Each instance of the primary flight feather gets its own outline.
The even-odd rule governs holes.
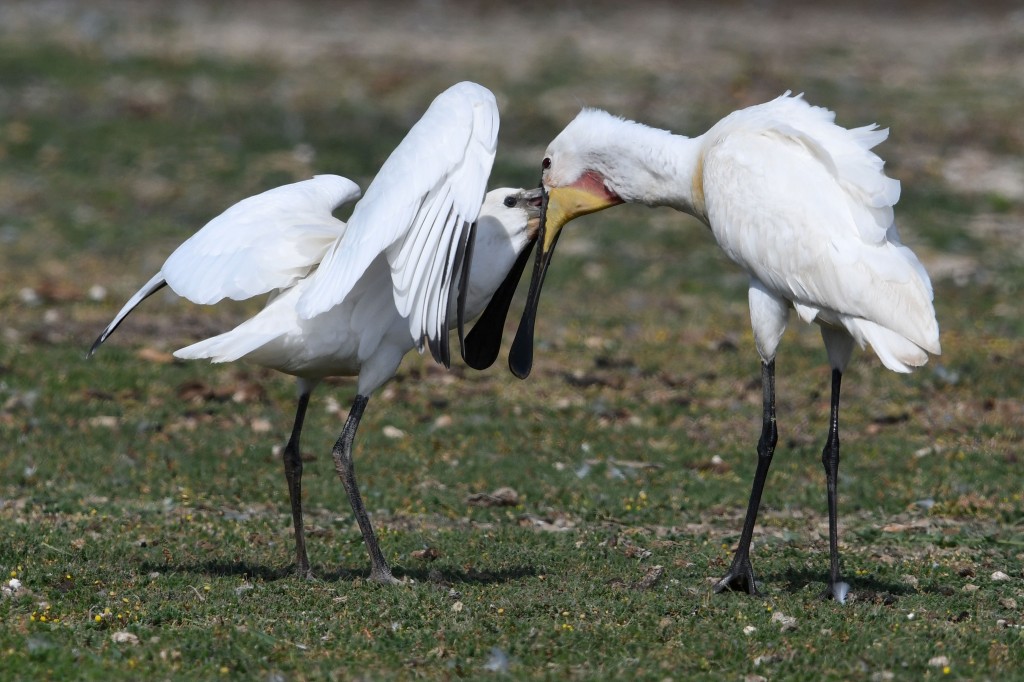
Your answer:
[[[421,349],[427,341],[436,359],[447,366],[450,360],[447,344],[450,304],[454,297],[453,286],[463,266],[472,224],[476,221],[496,151],[498,126],[497,104],[491,91],[477,84],[463,81],[440,94],[386,161],[349,219],[346,234],[331,247],[298,303],[298,311],[305,319],[324,312],[346,296],[360,276],[378,255],[384,253],[391,269],[392,287],[398,312],[409,319],[409,331]]]

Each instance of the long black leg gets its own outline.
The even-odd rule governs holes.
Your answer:
[[[348,495],[355,517],[359,526],[371,560],[371,569],[370,580],[387,584],[396,584],[400,582],[394,577],[381,551],[356,483],[355,472],[352,456],[352,448],[358,426],[368,401],[368,397],[356,395],[345,426],[333,449],[332,454],[336,470]]]
[[[306,550],[304,532],[301,493],[301,482],[303,467],[300,450],[300,437],[306,412],[310,398],[310,391],[303,391],[299,397],[292,433],[283,453],[284,470],[288,486],[294,530],[296,558],[296,572],[301,577],[312,578],[311,572]]]
[[[758,593],[749,553],[752,536],[763,490],[778,437],[776,425],[775,404],[775,360],[762,364],[763,410],[762,432],[757,447],[758,460],[751,493],[739,544],[728,572],[714,587],[715,592],[729,591],[744,591],[753,596]]]
[[[840,571],[838,541],[838,513],[837,482],[840,453],[839,426],[839,408],[842,373],[839,369],[832,369],[831,409],[828,439],[822,451],[822,463],[825,469],[828,501],[830,565],[828,588],[823,595],[826,598],[833,598],[841,603],[845,601],[845,597],[850,586],[841,580]]]

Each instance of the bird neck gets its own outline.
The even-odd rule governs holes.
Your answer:
[[[651,128],[641,124],[631,123],[634,127],[629,138],[621,140],[627,147],[621,151],[628,165],[620,194],[623,199],[651,206],[668,206],[688,213],[706,221],[703,186],[703,141],[702,137],[690,138]]]

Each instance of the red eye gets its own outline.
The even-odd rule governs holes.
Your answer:
[[[549,169],[551,165],[551,159],[549,158],[544,158],[542,164],[542,168],[545,170]]]

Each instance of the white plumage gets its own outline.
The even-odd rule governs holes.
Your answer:
[[[927,362],[927,352],[940,353],[930,280],[915,255],[900,243],[891,208],[899,198],[899,183],[882,174],[882,160],[869,150],[888,135],[872,126],[849,131],[834,124],[832,113],[796,98],[784,97],[734,114],[714,126],[704,137],[703,160],[704,219],[726,254],[749,273],[758,292],[791,304],[804,322],[818,321],[846,330],[861,347],[869,343],[887,367],[902,373]],[[753,329],[764,360],[774,357],[775,348],[766,330],[771,324]]]
[[[726,254],[750,275],[749,301],[754,338],[761,357],[764,385],[764,424],[758,449],[759,463],[744,531],[730,572],[717,588],[757,590],[747,553],[761,491],[777,438],[774,411],[774,358],[792,308],[803,321],[819,323],[833,371],[832,418],[823,458],[829,487],[831,569],[829,592],[839,600],[846,595],[838,571],[835,484],[838,466],[838,411],[840,379],[855,344],[870,345],[887,368],[905,373],[941,351],[929,277],[918,259],[899,239],[892,210],[899,197],[900,184],[883,173],[883,161],[870,150],[889,134],[873,125],[850,130],[835,124],[833,113],[787,93],[777,99],[729,114],[701,136],[689,139],[592,109],[583,110],[548,146],[543,165],[543,184],[549,193],[542,248],[524,319],[510,356],[510,365],[519,376],[528,375],[532,359],[532,324],[544,274],[562,226],[575,217],[624,202],[673,207],[697,217],[707,225]]]
[[[395,302],[401,315],[408,317],[410,332],[421,348],[428,341],[435,358],[447,366],[449,362],[447,338],[449,308],[454,299],[453,285],[463,264],[471,227],[478,214],[496,151],[499,113],[492,92],[477,84],[463,81],[440,94],[383,165],[373,184],[351,214],[346,234],[330,248],[314,278],[297,303],[300,316],[309,318],[328,310],[347,295],[357,280],[382,252],[391,269]]]
[[[271,293],[265,307],[251,319],[228,332],[176,351],[177,357],[222,362],[243,359],[299,377],[299,399],[292,433],[283,456],[295,531],[297,570],[309,576],[302,519],[300,435],[311,392],[325,376],[358,376],[357,396],[332,455],[370,554],[372,580],[395,582],[380,549],[357,487],[351,453],[357,428],[370,394],[393,376],[407,350],[428,343],[435,358],[448,365],[452,305],[458,305],[460,339],[463,319],[478,315],[499,291],[470,360],[496,355],[495,316],[503,320],[513,288],[502,283],[510,269],[520,272],[539,225],[541,190],[499,190],[483,195],[495,153],[498,117],[494,96],[483,87],[465,81],[441,93],[385,163],[346,224],[332,216],[332,211],[360,194],[354,182],[331,174],[280,187],[239,202],[211,221],[171,254],[161,269],[122,308],[92,346],[90,356],[141,301],[166,285],[193,302],[207,304]]]
[[[372,562],[371,578],[385,583],[394,580],[380,550],[360,497],[351,461],[351,445],[362,413],[371,393],[395,375],[404,355],[415,346],[406,318],[399,313],[392,295],[390,267],[382,253],[352,285],[348,295],[328,310],[307,320],[298,313],[295,305],[314,279],[310,275],[278,288],[261,311],[232,330],[174,352],[181,359],[209,359],[215,362],[244,360],[299,377],[299,399],[291,438],[283,453],[294,525],[298,574],[310,576],[302,521],[300,435],[310,395],[323,378],[330,376],[358,376],[357,396],[333,456],[363,533]],[[316,253],[325,253],[324,235],[332,233],[340,240],[347,226],[330,214],[335,207],[320,200],[327,195],[341,201],[354,196],[349,180],[336,176],[318,176],[313,179],[280,187],[239,203],[213,220],[173,252],[159,272],[126,303],[92,346],[90,356],[141,301],[167,284],[177,293],[190,292],[189,300],[217,301],[226,297],[225,291],[239,291],[239,280],[253,285],[250,290],[258,293],[253,274],[267,254],[260,241],[277,242],[284,251],[310,254],[316,268]],[[541,190],[496,189],[486,195],[477,220],[475,253],[469,274],[466,308],[468,318],[479,316],[521,253],[528,253],[539,227]],[[282,259],[278,269],[268,266],[266,277],[272,279],[295,266]],[[295,213],[284,209],[306,201],[305,210]],[[198,264],[189,277],[187,263]],[[301,214],[301,226],[292,219]]]

